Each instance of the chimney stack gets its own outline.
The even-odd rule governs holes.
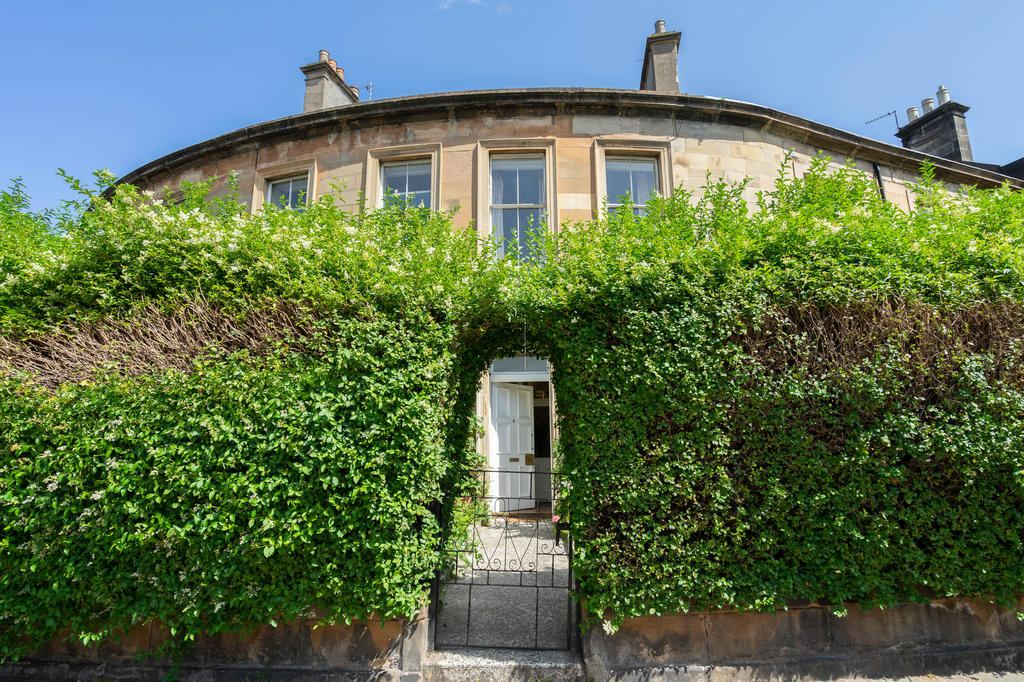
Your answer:
[[[358,90],[346,84],[343,78],[344,72],[331,57],[327,50],[320,50],[317,62],[300,67],[306,78],[303,112],[308,112],[348,105],[358,102]]]
[[[939,86],[936,95],[938,106],[934,105],[936,100],[930,97],[923,99],[921,105],[922,110],[919,117],[915,106],[907,109],[908,123],[899,129],[896,134],[905,148],[961,162],[972,162],[973,158],[964,114],[970,108],[952,100],[948,90],[943,86]]]
[[[655,24],[655,31],[647,39],[641,77],[640,90],[676,93],[680,92],[678,76],[678,54],[681,36],[681,32],[668,32],[664,20],[658,20]]]

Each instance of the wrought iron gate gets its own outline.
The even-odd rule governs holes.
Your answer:
[[[559,517],[553,515],[554,491],[558,491],[560,473],[478,470],[479,494],[459,500],[456,518],[461,520],[443,546],[447,561],[437,582],[434,603],[434,644],[436,648],[471,647],[563,650],[576,648],[577,609],[572,597],[572,541]]]

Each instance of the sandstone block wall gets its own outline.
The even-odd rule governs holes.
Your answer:
[[[205,680],[227,681],[270,680],[289,682],[349,679],[370,680],[401,680],[403,675],[417,677],[426,647],[426,611],[412,621],[378,620],[314,628],[312,622],[298,621],[254,628],[251,632],[197,637],[194,645],[180,658],[143,655],[156,650],[170,638],[170,633],[158,623],[145,624],[97,646],[85,646],[63,633],[21,661],[0,665],[0,680],[131,680],[159,682],[170,674],[183,682]]]
[[[342,205],[356,211],[364,199],[372,207],[380,198],[366,196],[371,152],[385,148],[393,152],[401,147],[437,143],[442,146],[437,169],[439,192],[434,205],[441,210],[456,211],[455,222],[467,226],[486,207],[488,187],[480,187],[478,166],[486,161],[479,141],[527,139],[553,141],[556,195],[549,199],[551,212],[558,222],[592,220],[605,200],[598,192],[604,170],[594,149],[597,144],[621,145],[626,154],[631,145],[662,144],[670,150],[663,190],[679,186],[698,193],[707,180],[748,181],[745,196],[753,206],[757,192],[772,188],[789,153],[788,172],[805,173],[813,156],[828,155],[836,166],[850,162],[874,179],[873,163],[847,154],[743,125],[666,117],[593,115],[564,113],[544,116],[505,116],[492,112],[450,112],[446,120],[427,119],[290,135],[242,148],[227,148],[195,165],[165,169],[143,180],[144,188],[160,191],[214,176],[213,196],[228,192],[227,174],[236,172],[242,200],[257,210],[262,199],[261,184],[277,175],[288,175],[308,166],[314,173],[313,193],[317,198],[339,187]],[[911,185],[919,179],[915,171],[883,165],[879,169],[887,200],[908,211],[913,201]]]
[[[1024,672],[1024,623],[1018,619],[1014,609],[1002,609],[982,600],[943,599],[926,604],[904,604],[888,609],[865,610],[852,604],[844,617],[836,617],[828,606],[810,605],[772,613],[721,611],[628,619],[616,633],[609,635],[599,626],[590,628],[583,636],[583,649],[588,679],[711,679],[733,680],[790,678],[829,679],[852,677],[890,677],[987,672]],[[1024,609],[1024,600],[1016,608]]]

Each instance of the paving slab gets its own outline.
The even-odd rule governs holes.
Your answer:
[[[517,681],[542,682],[583,682],[585,678],[583,667],[578,655],[568,651],[541,651],[498,649],[467,649],[463,648],[434,652],[427,657],[423,670],[423,679],[427,682],[496,682]]]

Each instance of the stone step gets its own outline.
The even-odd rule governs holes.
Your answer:
[[[428,682],[504,682],[508,681],[539,682],[584,682],[585,676],[581,660],[578,654],[568,651],[551,651],[500,649],[458,648],[431,652],[423,661],[423,681]]]

